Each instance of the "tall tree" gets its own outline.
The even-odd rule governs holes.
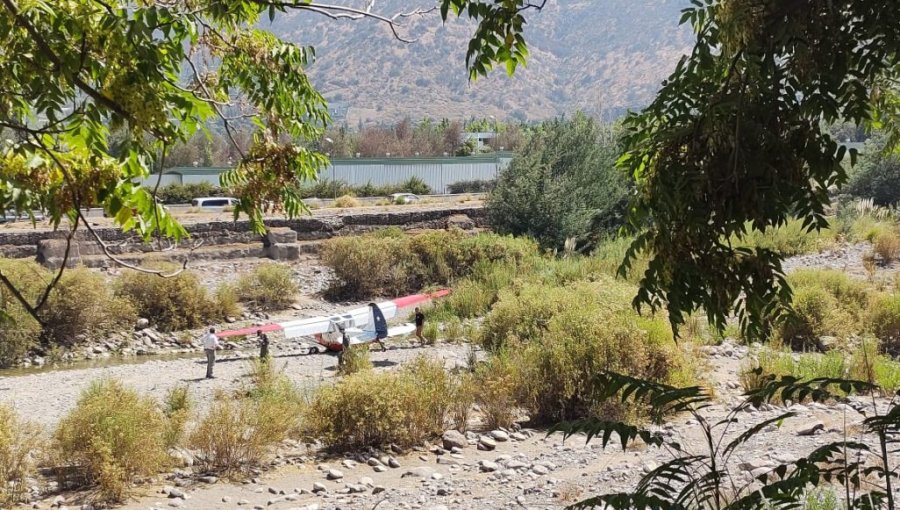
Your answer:
[[[43,209],[55,228],[67,228],[70,242],[79,226],[88,230],[110,257],[114,257],[80,212],[86,207],[101,208],[125,230],[137,232],[149,240],[154,235],[184,239],[186,231],[153,199],[152,192],[132,183],[163,167],[168,148],[187,140],[213,120],[220,122],[240,157],[234,170],[224,175],[223,183],[238,191],[240,202],[234,214],[245,214],[263,231],[262,204],[274,203],[292,217],[306,210],[291,183],[313,177],[326,162],[325,156],[306,147],[301,141],[318,138],[329,119],[325,102],[303,71],[314,58],[314,49],[288,43],[257,27],[262,19],[293,9],[332,18],[371,19],[386,24],[397,38],[405,42],[400,21],[423,10],[392,15],[306,0],[0,0],[0,126],[14,135],[0,150],[0,206],[22,212]],[[440,0],[442,18],[463,14],[478,20],[466,60],[472,74],[485,74],[495,63],[505,63],[511,72],[528,54],[521,34],[525,21],[523,13],[536,6],[522,0]],[[1,272],[0,279],[35,318],[62,270],[36,302],[26,299]],[[239,123],[256,127],[252,143],[246,148],[234,138],[234,125]],[[118,133],[114,154],[110,149],[111,129]]]
[[[730,313],[736,312],[747,335],[761,335],[763,320],[791,297],[778,254],[766,249],[734,248],[728,240],[744,235],[747,228],[760,231],[784,224],[792,214],[800,218],[808,229],[824,228],[829,187],[842,185],[848,177],[841,163],[848,151],[828,134],[826,125],[842,121],[893,128],[892,143],[898,142],[900,111],[900,1],[885,0],[694,0],[681,19],[692,24],[698,39],[691,55],[683,58],[649,107],[627,119],[626,151],[620,164],[638,183],[628,230],[637,236],[621,269],[625,273],[638,252],[646,252],[651,259],[634,304],[666,309],[675,328],[690,311],[704,307],[712,324],[722,327]]]

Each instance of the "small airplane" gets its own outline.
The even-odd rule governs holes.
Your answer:
[[[287,340],[302,337],[313,337],[318,345],[330,351],[339,352],[343,349],[343,336],[348,335],[350,345],[369,343],[377,340],[409,334],[415,330],[415,325],[408,323],[388,328],[387,321],[395,317],[399,310],[430,301],[447,295],[451,292],[447,289],[425,294],[416,294],[358,308],[336,315],[314,317],[220,332],[218,336],[222,338],[255,334],[259,331],[265,332],[282,331]],[[315,346],[310,349],[309,353],[317,353],[321,351]]]

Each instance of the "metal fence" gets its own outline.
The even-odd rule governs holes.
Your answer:
[[[450,185],[462,181],[494,180],[503,168],[509,164],[511,153],[498,153],[493,155],[481,156],[433,158],[385,158],[381,159],[363,158],[335,159],[326,167],[320,171],[319,178],[335,181],[342,181],[354,186],[360,186],[369,183],[376,186],[381,186],[401,183],[413,177],[421,179],[437,194],[447,194]],[[219,175],[228,169],[222,168],[205,168],[181,167],[168,170],[162,177],[162,185],[175,184],[189,184],[205,182],[215,185],[219,185]],[[157,176],[153,176],[142,182],[143,186],[152,186],[156,184]]]

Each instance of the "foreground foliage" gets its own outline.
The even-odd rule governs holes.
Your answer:
[[[748,249],[731,245],[732,237],[783,225],[794,215],[809,230],[825,228],[829,189],[847,182],[844,160],[855,162],[856,152],[839,145],[828,133],[828,124],[844,121],[892,129],[893,142],[899,141],[895,121],[900,113],[897,88],[900,11],[891,0],[863,0],[776,2],[754,0],[697,2],[683,11],[682,22],[690,23],[696,34],[696,46],[665,82],[651,106],[624,121],[628,133],[620,166],[636,180],[637,192],[631,207],[629,229],[636,237],[622,270],[626,273],[635,254],[646,253],[651,260],[634,305],[667,310],[672,326],[677,327],[696,309],[703,308],[712,324],[721,330],[734,311],[747,338],[764,338],[766,318],[791,297],[778,253],[766,248]]]
[[[736,436],[727,435],[738,414],[773,400],[800,402],[810,399],[819,402],[834,399],[843,394],[872,391],[872,386],[864,382],[832,378],[818,378],[803,382],[791,377],[764,376],[762,384],[720,421],[711,423],[701,411],[712,404],[712,397],[700,387],[678,388],[607,372],[598,376],[598,384],[610,398],[617,396],[624,404],[649,404],[656,419],[670,413],[689,413],[698,424],[706,446],[704,451],[687,451],[673,439],[659,432],[619,421],[596,418],[563,423],[553,429],[569,437],[578,433],[585,433],[588,441],[598,437],[605,448],[615,435],[623,448],[638,441],[672,451],[674,458],[643,476],[634,491],[599,495],[575,504],[570,508],[605,508],[618,510],[653,509],[678,509],[759,510],[775,508],[795,508],[803,502],[810,487],[841,488],[844,508],[855,509],[895,508],[892,490],[900,473],[891,452],[896,447],[900,433],[900,393],[885,414],[864,417],[863,428],[877,439],[875,448],[863,441],[848,438],[819,446],[807,455],[747,479],[730,470],[729,459],[768,425],[778,425],[797,414],[788,411],[758,423]]]

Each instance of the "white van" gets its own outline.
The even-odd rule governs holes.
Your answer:
[[[191,206],[195,208],[212,209],[232,207],[238,204],[238,199],[229,197],[204,197],[200,198],[196,198],[191,201]]]

